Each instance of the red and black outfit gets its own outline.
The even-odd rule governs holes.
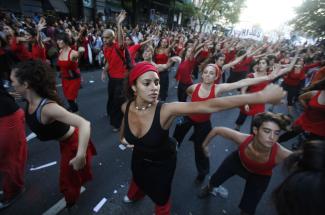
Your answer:
[[[81,79],[80,70],[78,67],[78,62],[76,61],[72,61],[70,56],[72,51],[71,47],[68,54],[68,59],[66,60],[59,60],[58,58],[57,65],[59,66],[60,70],[62,83],[63,91],[64,95],[68,102],[70,111],[75,112],[79,111],[78,110],[78,106],[75,100],[77,99],[77,98],[81,83]]]
[[[302,69],[298,72],[294,71],[294,70],[290,72],[284,77],[283,81],[282,86],[287,92],[287,102],[288,106],[293,106],[293,104],[297,101],[299,93],[301,89],[304,85],[305,75],[305,73],[303,69]]]
[[[210,187],[218,187],[234,175],[238,175],[246,180],[245,188],[241,200],[239,207],[243,212],[253,215],[259,202],[267,188],[271,178],[273,169],[276,165],[276,156],[278,152],[279,148],[279,144],[275,142],[272,147],[270,155],[268,161],[262,163],[252,160],[246,155],[245,151],[248,146],[253,140],[254,136],[250,135],[240,144],[239,149],[230,154],[222,163],[215,173],[211,177],[209,183]]]
[[[242,61],[235,65],[233,69],[230,71],[230,75],[227,81],[229,83],[233,83],[243,79],[246,77],[249,70],[249,68],[253,60],[253,57],[245,57]]]
[[[20,61],[24,61],[32,59],[32,54],[31,54],[23,43],[17,43],[17,38],[15,37],[14,36],[11,40],[10,44],[10,48],[13,53],[17,56]]]
[[[160,98],[163,102],[164,101],[166,100],[168,96],[169,80],[169,71],[168,69],[164,71],[162,71],[159,73],[160,81],[160,93],[159,91]],[[154,60],[156,64],[167,64],[169,57],[164,53],[160,53],[162,54],[155,54],[154,56]]]
[[[178,87],[177,92],[178,100],[181,102],[185,102],[187,98],[187,96],[186,89],[193,84],[192,75],[196,62],[194,58],[190,59],[185,60],[179,64],[175,78],[178,82]]]
[[[321,104],[319,104],[318,99],[320,95],[321,91],[318,91],[316,95],[312,97],[310,101],[308,102],[308,106],[305,110],[294,123],[293,126],[293,130],[285,133],[279,137],[279,142],[285,142],[301,133],[305,132],[307,135],[308,133],[307,138],[310,139],[325,139],[325,105]]]
[[[75,204],[78,199],[80,194],[80,190],[81,186],[92,179],[91,164],[92,156],[96,154],[95,148],[91,140],[89,140],[86,155],[86,164],[84,168],[76,172],[69,163],[76,155],[78,148],[78,130],[76,127],[74,133],[69,137],[63,140],[59,141],[60,145],[61,160],[60,163],[60,179],[59,177],[60,190],[63,194],[67,203],[67,206],[71,206]],[[29,104],[27,104],[26,111],[26,121],[30,128],[37,136],[41,141],[56,140],[60,139],[70,130],[70,125],[68,125],[59,121],[55,121],[48,124],[41,124],[41,112],[43,107],[48,104],[52,102],[47,100],[46,98],[43,98],[40,103],[36,109],[33,113],[29,113]]]
[[[124,79],[126,76],[127,70],[125,64],[126,59],[124,47],[119,47],[118,43],[114,42],[113,44],[104,47],[104,55],[109,67],[108,70],[108,75],[109,79],[108,84],[108,99],[106,107],[107,114],[110,118],[110,124],[115,128],[120,128],[123,117],[123,114],[121,110],[121,106],[125,101],[123,94]]]
[[[5,89],[2,84],[2,80],[0,77],[0,147],[0,173],[2,176],[2,188],[4,192],[3,198],[0,201],[3,203],[9,202],[16,197],[15,196],[19,194],[23,191],[25,182],[24,177],[25,170],[27,158],[27,145],[25,131],[25,122],[24,113],[15,102],[15,100],[9,95]]]
[[[252,118],[257,114],[265,111],[265,104],[263,103],[259,104],[251,104],[249,105],[249,109],[248,113],[243,105],[242,108],[241,106],[239,115],[236,121],[236,124],[240,126],[243,125],[247,117],[248,116],[252,116]],[[265,81],[254,85],[249,86],[246,93],[255,93],[263,90],[270,82],[269,81]],[[247,78],[254,78],[254,73],[251,73],[247,75]]]
[[[203,180],[205,176],[209,173],[209,159],[205,156],[203,151],[202,144],[204,140],[212,128],[210,120],[211,114],[192,114],[187,117],[183,117],[183,119],[180,123],[176,125],[175,130],[173,136],[178,142],[180,145],[183,140],[185,136],[192,126],[194,127],[194,132],[191,138],[194,140],[195,159],[196,165],[198,171],[198,175],[197,179],[201,181]],[[205,101],[216,97],[215,93],[215,89],[216,85],[212,85],[210,92],[208,97],[202,98],[199,95],[199,91],[201,87],[201,83],[196,86],[191,99],[192,102]]]
[[[148,132],[144,136],[139,138],[133,135],[129,127],[128,115],[131,102],[129,102],[126,108],[124,120],[124,136],[127,141],[134,146],[132,154],[131,167],[133,177],[127,195],[129,199],[134,201],[142,198],[146,195],[148,195],[156,205],[155,210],[155,215],[169,215],[171,206],[170,199],[172,182],[176,166],[176,143],[169,136],[169,129],[166,130],[161,127],[160,118],[161,107],[164,103],[159,102],[156,107],[153,122]]]

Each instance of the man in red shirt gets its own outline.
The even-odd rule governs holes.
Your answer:
[[[107,108],[107,114],[110,118],[110,123],[113,128],[113,132],[118,132],[122,121],[123,115],[121,111],[121,107],[125,100],[123,93],[123,84],[127,71],[125,64],[126,59],[123,41],[123,37],[121,24],[126,16],[126,12],[122,11],[116,19],[118,28],[117,33],[117,40],[116,40],[114,31],[110,29],[106,29],[103,33],[104,47],[104,55],[106,60],[106,64],[104,69],[102,72],[102,80],[104,81],[106,78],[106,71],[108,74],[109,79],[108,86],[108,100],[106,108]]]

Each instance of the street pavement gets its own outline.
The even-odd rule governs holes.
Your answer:
[[[106,113],[107,89],[107,82],[103,83],[100,79],[100,70],[83,72],[83,82],[78,99],[80,110],[80,115],[91,122],[92,130],[91,137],[96,147],[98,155],[94,157],[92,164],[94,179],[85,185],[85,191],[81,194],[80,199],[72,214],[85,215],[89,214],[122,215],[152,215],[154,211],[154,203],[147,197],[135,203],[127,204],[122,202],[123,197],[127,192],[128,184],[131,178],[130,162],[131,154],[131,149],[121,150],[119,146],[118,133],[112,132]],[[58,181],[59,173],[59,145],[57,141],[40,142],[36,137],[28,141],[29,151],[26,172],[26,190],[23,196],[16,201],[14,205],[0,212],[4,215],[25,215],[51,214],[54,205],[64,197],[59,191]],[[200,188],[194,184],[196,173],[193,143],[188,140],[192,132],[190,130],[178,152],[178,161],[172,189],[172,215],[199,215],[240,214],[238,207],[245,183],[243,179],[236,176],[225,182],[223,186],[229,191],[229,195],[226,199],[219,196],[212,196],[202,200],[195,197]],[[227,140],[219,137],[214,139],[210,147],[210,175],[212,175],[224,158],[236,148],[234,144]],[[256,215],[271,215],[275,214],[270,198],[272,190],[283,180],[283,173],[279,165],[275,170],[270,184],[257,209]],[[212,121],[214,126],[224,126],[232,128],[240,109],[233,109],[213,114]],[[171,81],[168,101],[176,101],[175,81],[173,79],[174,74],[170,74]],[[94,212],[94,208],[103,198],[107,199],[98,212]],[[250,120],[247,120],[241,130],[245,132],[249,131]],[[275,112],[286,112],[284,105],[280,105],[275,108]],[[36,167],[56,161],[54,165],[40,169]],[[170,134],[172,135],[176,121],[170,130]],[[62,90],[59,84],[58,89],[62,96]],[[31,133],[27,127],[26,136]],[[59,214],[67,214],[65,210]],[[208,182],[206,178],[204,185]],[[285,144],[289,148],[289,143]]]

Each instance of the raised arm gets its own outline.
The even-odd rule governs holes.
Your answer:
[[[118,44],[120,48],[123,47],[124,43],[123,34],[122,23],[126,17],[126,12],[123,10],[122,10],[116,19],[117,25],[117,32]]]
[[[230,62],[227,64],[223,65],[222,70],[228,69],[228,68],[232,67],[242,61],[244,58],[245,56],[246,58],[247,54],[246,52],[245,54],[238,57],[234,60]]]

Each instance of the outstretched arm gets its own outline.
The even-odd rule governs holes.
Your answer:
[[[234,142],[235,144],[239,145],[250,135],[245,134],[229,128],[225,127],[214,127],[209,133],[205,139],[202,145],[205,155],[208,156],[209,154],[208,145],[209,145],[212,138],[219,135]]]

